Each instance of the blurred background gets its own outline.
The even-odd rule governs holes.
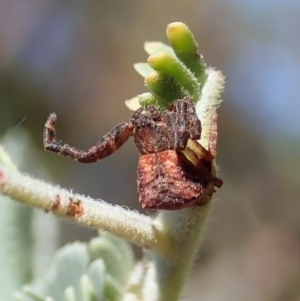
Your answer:
[[[167,24],[174,21],[184,21],[192,30],[207,63],[221,70],[227,79],[224,101],[219,111],[218,163],[220,167],[220,175],[225,184],[218,192],[204,244],[184,295],[190,301],[244,300],[300,301],[300,138],[300,1],[252,0],[153,1],[5,0],[0,2],[0,134],[6,148],[23,171],[81,193],[140,210],[136,190],[136,169],[138,157],[132,140],[123,146],[121,150],[97,164],[86,165],[42,151],[42,130],[49,113],[54,112],[58,115],[58,137],[69,144],[85,149],[98,141],[109,129],[121,121],[130,118],[131,112],[124,106],[124,100],[146,91],[142,79],[132,68],[133,63],[147,60],[143,47],[144,41],[158,40],[166,42],[165,29]],[[56,232],[61,246],[68,241],[88,239],[96,233],[61,222]],[[50,217],[52,223],[57,219]],[[44,248],[48,248],[46,239]]]

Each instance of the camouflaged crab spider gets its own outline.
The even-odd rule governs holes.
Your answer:
[[[143,208],[171,210],[178,210],[193,205],[203,205],[202,195],[210,182],[216,187],[222,187],[223,181],[212,175],[212,162],[216,153],[217,130],[216,115],[213,121],[209,151],[196,141],[201,137],[201,123],[196,114],[193,101],[189,96],[172,102],[166,110],[161,112],[153,106],[136,110],[130,120],[122,122],[110,130],[102,139],[85,151],[70,146],[56,139],[55,123],[57,119],[54,113],[50,115],[45,125],[43,139],[45,149],[71,158],[80,162],[89,163],[105,158],[117,150],[133,135],[137,150],[140,154],[137,173],[137,178],[139,201]]]

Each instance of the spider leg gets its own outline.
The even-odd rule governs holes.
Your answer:
[[[182,150],[182,152],[189,162],[191,162],[201,175],[203,175],[206,180],[210,182],[214,182],[214,186],[218,187],[219,188],[223,185],[223,181],[216,177],[212,175],[207,166],[207,163],[210,163],[213,159],[210,153],[200,144],[196,141],[189,139],[188,142],[187,146],[183,152]],[[210,160],[209,158],[208,156],[210,156]]]
[[[214,158],[210,151],[206,150],[200,143],[194,140],[189,139],[187,143],[187,148],[188,148],[194,152],[197,156],[199,158],[208,162],[212,161]]]
[[[56,136],[55,124],[57,119],[56,115],[53,112],[48,118],[46,122],[43,134],[43,141],[45,149],[71,158],[80,162],[86,163],[90,163],[104,158],[108,156],[114,152],[118,149],[127,141],[129,137],[133,135],[133,124],[129,121],[121,123],[112,129],[100,140],[96,144],[92,146],[86,151],[78,149],[62,142],[61,141],[57,141]]]

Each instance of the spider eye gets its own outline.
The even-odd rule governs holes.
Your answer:
[[[155,107],[151,107],[151,109],[150,107],[148,111],[149,115],[148,113],[149,118],[150,118],[154,121],[159,121],[161,120],[161,116],[160,113]]]

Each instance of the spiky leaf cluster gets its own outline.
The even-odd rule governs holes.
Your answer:
[[[137,72],[145,78],[145,83],[151,92],[141,94],[138,97],[139,104],[146,106],[155,104],[158,108],[164,109],[174,100],[188,96],[192,97],[196,103],[200,99],[201,91],[206,79],[206,65],[202,57],[197,52],[198,46],[194,38],[192,33],[184,23],[178,22],[169,24],[167,28],[167,34],[171,47],[160,42],[146,42],[144,48],[149,55],[147,63],[138,63],[134,65]],[[137,101],[132,98],[132,102]]]

